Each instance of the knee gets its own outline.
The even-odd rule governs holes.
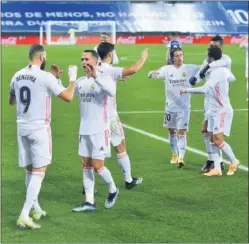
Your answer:
[[[126,151],[126,148],[123,140],[119,145],[115,147],[116,153],[118,154],[122,153]]]
[[[182,136],[186,135],[186,130],[179,130],[178,133],[181,137]]]
[[[170,136],[175,136],[176,134],[176,130],[174,129],[169,129],[169,132]]]
[[[218,137],[215,137],[214,135],[213,139],[213,143],[218,147],[221,147],[219,146],[223,143],[223,139]]]

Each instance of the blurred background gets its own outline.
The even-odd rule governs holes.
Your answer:
[[[166,43],[170,40],[170,35],[175,34],[180,40],[182,44],[186,43],[191,44],[206,44],[210,40],[208,36],[216,34],[223,35],[227,44],[233,44],[238,43],[242,40],[240,36],[248,33],[248,2],[232,1],[213,2],[205,1],[196,2],[192,1],[149,2],[137,1],[95,1],[91,2],[67,1],[3,1],[2,4],[1,21],[2,31],[2,44],[13,45],[38,43],[49,44],[92,44],[99,43],[99,34],[103,31],[110,33],[112,42],[119,44],[161,44]],[[72,42],[72,35],[76,38]],[[73,21],[80,22],[78,23],[71,23]]]

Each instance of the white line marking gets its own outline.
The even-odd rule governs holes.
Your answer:
[[[122,114],[158,114],[156,113],[161,114],[166,112],[164,111],[120,111],[117,113]],[[248,108],[243,108],[245,109],[234,109],[234,111],[248,111]],[[203,112],[203,110],[199,109],[201,110],[197,109],[193,109],[195,110],[191,110],[191,112]]]
[[[149,137],[166,143],[169,144],[169,140],[164,138],[151,133],[145,131],[128,125],[127,124],[123,124],[123,127],[131,130],[144,135]],[[187,149],[189,151],[196,154],[206,157],[208,156],[207,153],[203,152],[199,150],[188,146]],[[239,168],[243,170],[248,172],[248,167],[246,167],[242,165],[240,165]],[[225,161],[223,162],[230,165],[230,162],[226,160],[222,160]]]

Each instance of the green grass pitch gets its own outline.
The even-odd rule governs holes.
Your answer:
[[[28,46],[3,46],[2,51],[2,190],[2,243],[69,243],[146,242],[191,242],[244,243],[248,242],[248,172],[239,169],[235,176],[229,177],[224,173],[222,177],[206,178],[198,173],[206,158],[200,155],[187,151],[185,160],[186,167],[180,170],[169,164],[171,153],[169,145],[163,142],[130,130],[125,129],[128,151],[131,159],[133,175],[144,177],[144,182],[141,186],[129,191],[124,188],[124,181],[114,153],[112,158],[106,161],[106,166],[110,169],[117,184],[120,188],[120,195],[113,209],[107,210],[103,207],[108,192],[103,182],[96,176],[98,192],[96,198],[97,212],[74,214],[71,209],[83,201],[81,161],[77,153],[78,143],[79,112],[77,99],[68,104],[61,101],[53,97],[52,116],[53,154],[53,164],[49,166],[40,196],[41,206],[48,212],[48,217],[40,221],[42,229],[27,231],[16,230],[15,224],[23,204],[25,197],[24,170],[18,168],[16,133],[16,109],[8,105],[9,86],[12,75],[27,64]],[[164,82],[160,80],[147,80],[147,73],[164,65],[165,49],[164,45],[149,45],[149,57],[143,69],[131,78],[128,83],[119,83],[117,93],[118,111],[164,111]],[[245,53],[236,45],[226,45],[223,52],[232,57],[232,70],[238,80],[230,86],[231,102],[235,110],[231,135],[228,140],[243,165],[248,167],[248,107],[245,80]],[[48,61],[47,68],[53,63],[57,63],[65,71],[62,78],[64,85],[67,85],[67,65],[78,64],[80,77],[83,73],[80,64],[82,50],[94,46],[74,46],[70,47],[56,46],[47,48]],[[123,123],[162,137],[168,138],[168,132],[162,127],[163,113],[121,113],[120,117]],[[200,129],[204,113],[196,111],[191,113],[190,128],[188,135],[188,145],[204,152],[204,145]],[[116,49],[121,60],[119,66],[129,66],[137,60],[146,45],[117,45]],[[185,63],[199,64],[204,60],[207,45],[184,45]],[[203,95],[193,95],[192,100],[192,110],[203,110]]]

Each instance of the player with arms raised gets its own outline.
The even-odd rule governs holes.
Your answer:
[[[85,194],[85,201],[80,206],[73,209],[73,212],[78,212],[93,211],[96,209],[94,197],[94,186],[95,182],[94,169],[108,186],[109,190],[109,194],[106,200],[105,205],[106,208],[110,208],[114,205],[119,192],[118,188],[116,186],[109,170],[104,165],[106,150],[109,144],[107,127],[108,121],[108,113],[107,102],[109,96],[115,96],[116,88],[110,76],[97,72],[97,67],[98,55],[96,51],[92,50],[85,50],[82,55],[82,66],[87,76],[80,77],[76,82],[75,94],[79,97],[80,103],[80,114],[79,145],[79,154],[82,158],[83,172],[83,182]]]
[[[220,160],[220,155],[222,151],[227,155],[231,163],[227,175],[231,176],[235,173],[240,163],[238,159],[235,156],[232,149],[229,144],[224,141],[224,136],[229,137],[233,118],[233,111],[232,107],[230,103],[229,94],[229,80],[235,80],[235,78],[229,69],[225,67],[219,67],[217,68],[212,68],[206,72],[210,72],[206,81],[205,85],[197,88],[182,88],[181,91],[182,94],[195,94],[202,93],[207,95],[208,97],[210,112],[208,119],[208,127],[207,129],[211,136],[211,143],[214,163],[214,167],[208,172],[204,173],[205,176],[221,176],[222,174]],[[208,50],[208,57],[207,62],[210,63],[215,60],[219,60],[222,56],[222,52],[220,48],[216,46],[211,46]]]
[[[164,127],[168,128],[169,132],[169,139],[170,143],[173,153],[170,163],[175,164],[180,168],[185,165],[184,161],[184,157],[187,146],[187,140],[186,133],[188,130],[190,114],[190,98],[191,98],[189,94],[185,94],[185,96],[180,96],[180,89],[183,87],[190,87],[189,80],[198,70],[200,66],[189,64],[183,64],[184,60],[183,54],[183,50],[180,48],[175,48],[170,52],[170,57],[174,64],[164,66],[158,70],[149,72],[148,78],[159,79],[165,79],[165,96],[166,94],[165,110]]]
[[[70,83],[67,89],[63,87],[58,79],[60,74],[58,66],[52,65],[53,74],[44,71],[46,60],[46,54],[42,45],[32,45],[29,50],[29,58],[30,62],[28,66],[15,73],[11,82],[10,89],[9,104],[12,105],[16,104],[17,112],[17,131],[19,158],[19,166],[27,169],[25,181],[27,190],[25,203],[17,222],[17,228],[32,228],[30,229],[40,228],[41,226],[35,223],[29,216],[31,210],[33,207],[33,218],[37,220],[46,215],[46,212],[41,209],[38,201],[38,197],[45,174],[47,166],[51,164],[52,154],[52,144],[50,124],[51,118],[51,99],[52,93],[68,103],[73,99],[74,91],[74,85],[77,74],[77,67],[73,66],[69,68],[69,77]]]
[[[110,120],[111,142],[117,154],[118,162],[122,169],[124,175],[125,181],[125,185],[126,189],[131,189],[137,185],[142,183],[143,179],[141,178],[132,177],[131,172],[131,165],[129,156],[127,152],[123,127],[121,122],[117,111],[116,96],[108,98],[108,111]],[[108,42],[104,42],[99,45],[98,49],[98,54],[101,59],[101,64],[98,68],[99,72],[103,72],[103,73],[111,76],[112,80],[116,88],[116,82],[120,79],[124,77],[130,76],[138,72],[143,66],[148,56],[148,50],[146,49],[142,52],[142,56],[135,64],[130,67],[113,67],[111,66],[114,55],[114,45]]]

